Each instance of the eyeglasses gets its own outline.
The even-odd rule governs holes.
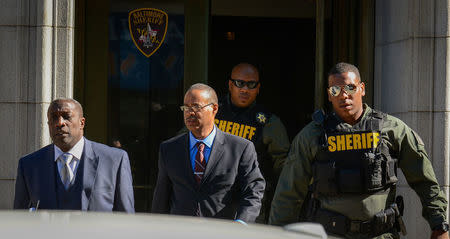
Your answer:
[[[206,107],[214,104],[215,103],[211,103],[207,104],[203,106],[198,105],[188,106],[182,105],[184,106],[180,106],[181,111],[186,112],[191,112],[189,111],[198,112],[202,110],[202,109]]]
[[[339,86],[337,85],[331,86],[328,88],[329,94],[335,97],[339,95],[341,91],[342,88],[348,95],[352,95],[356,93],[357,89],[357,85],[352,84],[348,84],[348,85]]]
[[[234,83],[235,86],[239,88],[244,88],[242,87],[247,86],[249,90],[250,89],[253,89],[257,87],[259,83],[258,81],[246,81],[233,79],[229,79]]]

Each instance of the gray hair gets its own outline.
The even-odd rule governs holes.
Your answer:
[[[218,104],[218,98],[216,93],[214,89],[211,87],[205,84],[201,83],[197,83],[193,85],[187,90],[186,94],[193,90],[199,90],[204,91],[207,93],[209,100],[210,103]]]

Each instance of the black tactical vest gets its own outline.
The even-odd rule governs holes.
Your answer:
[[[232,106],[229,96],[221,99],[219,103],[219,110],[215,118],[215,123],[218,128],[223,131],[252,141],[258,155],[258,161],[265,177],[267,175],[270,170],[272,166],[270,160],[267,160],[269,156],[266,147],[263,142],[263,128],[271,116],[271,113],[262,106],[254,103],[250,107],[243,109]]]
[[[325,195],[337,195],[345,193],[368,194],[372,194],[389,188],[397,183],[397,160],[391,156],[381,131],[383,122],[386,116],[383,112],[374,111],[351,129],[343,126],[334,115],[325,116],[321,123],[324,129],[324,133],[320,141],[321,147],[317,154],[313,164],[313,185],[314,193]]]

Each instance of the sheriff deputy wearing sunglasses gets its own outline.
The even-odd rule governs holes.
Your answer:
[[[304,220],[321,223],[329,234],[351,238],[398,238],[400,233],[407,234],[401,215],[403,206],[402,198],[396,195],[397,168],[401,169],[408,183],[420,198],[423,208],[423,215],[433,231],[431,238],[448,238],[448,224],[446,220],[447,201],[437,182],[435,175],[422,141],[418,135],[402,121],[394,117],[371,108],[362,102],[362,98],[365,94],[365,85],[361,81],[358,69],[353,65],[346,63],[339,63],[331,69],[328,78],[328,99],[332,104],[333,112],[328,114],[318,111],[313,114],[313,121],[304,128],[294,139],[285,165],[281,174],[272,204],[269,224],[282,225],[298,221],[299,213]]]
[[[267,224],[271,202],[277,181],[279,173],[289,149],[290,144],[286,130],[280,119],[269,111],[263,106],[255,102],[261,85],[259,78],[259,73],[256,67],[247,63],[241,63],[232,68],[231,77],[228,82],[229,94],[220,100],[219,105],[219,110],[216,116],[215,123],[217,127],[223,131],[249,140],[253,142],[256,148],[259,166],[266,181],[266,189],[262,203],[261,213],[255,222]]]

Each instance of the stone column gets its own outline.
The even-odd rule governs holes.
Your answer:
[[[375,59],[375,86],[374,95],[375,107],[401,119],[420,135],[425,143],[426,149],[434,167],[435,173],[441,187],[445,192],[448,199],[449,171],[449,142],[450,78],[449,6],[449,0],[426,1],[422,0],[403,0],[399,1],[383,0],[376,0]],[[403,174],[397,192],[405,197],[405,217],[408,233],[407,238],[429,238],[430,234],[429,224],[422,218],[421,211],[422,207],[418,197],[415,193],[407,184]]]
[[[48,132],[46,113],[48,106],[52,99],[59,97],[72,97],[73,91],[73,68],[74,58],[73,54],[74,40],[74,0],[1,0],[0,5],[0,127],[0,185],[0,209],[8,209],[13,207],[14,188],[18,159],[22,156],[32,152],[50,143]]]

